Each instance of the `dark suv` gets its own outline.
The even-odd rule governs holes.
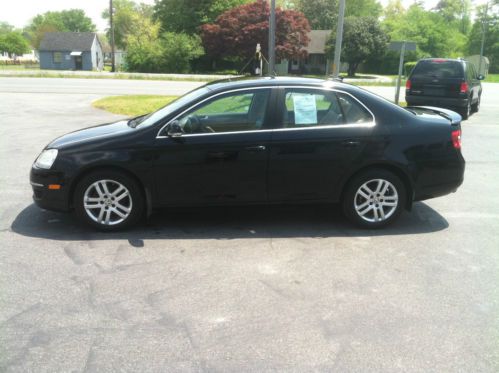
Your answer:
[[[431,58],[419,60],[410,74],[406,84],[406,101],[408,106],[428,105],[452,109],[460,113],[463,119],[467,119],[472,112],[477,112],[479,108],[482,89],[480,80],[484,77],[478,74],[474,65],[467,61],[459,59],[451,59]]]

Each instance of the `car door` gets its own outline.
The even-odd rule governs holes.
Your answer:
[[[333,198],[334,190],[341,179],[361,155],[374,125],[374,118],[371,112],[350,94],[330,90],[310,88],[286,88],[281,91],[279,103],[282,116],[280,128],[273,131],[269,165],[269,201],[276,202],[307,200],[324,200]]]
[[[215,204],[261,202],[267,200],[267,183],[268,149],[271,135],[268,116],[271,89],[267,88],[239,90],[218,94],[194,106],[170,122],[156,140],[156,149],[157,155],[154,165],[158,199],[161,204]],[[168,129],[172,122],[178,125],[182,132],[174,136],[168,136]]]

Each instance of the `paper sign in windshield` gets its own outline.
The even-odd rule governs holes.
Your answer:
[[[293,99],[295,120],[295,124],[298,125],[317,124],[317,110],[316,106],[315,95],[311,94],[299,94],[293,93]]]

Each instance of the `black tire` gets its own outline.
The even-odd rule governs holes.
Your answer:
[[[460,109],[459,113],[461,116],[463,120],[467,120],[471,114],[471,98],[469,98],[467,102],[467,103],[466,107]]]
[[[383,169],[370,169],[354,177],[347,185],[343,197],[342,203],[343,211],[346,217],[357,226],[364,228],[374,229],[383,227],[393,222],[401,213],[406,203],[407,193],[403,182],[393,173]],[[362,186],[365,193],[364,187],[372,188],[380,184],[379,179],[385,182],[382,186],[387,186],[384,196],[374,195],[369,198],[366,198],[359,194],[359,190]],[[387,218],[376,220],[376,216],[381,216],[383,214]],[[364,207],[366,210],[364,217],[358,212],[364,211]],[[390,204],[390,206],[385,206],[385,204]],[[368,221],[370,219],[375,221]]]
[[[479,95],[476,103],[472,105],[471,106],[471,112],[474,113],[478,112],[480,107],[481,96]]]
[[[143,216],[145,211],[145,205],[143,195],[140,187],[137,182],[125,174],[121,172],[113,170],[101,170],[89,174],[82,178],[76,187],[73,201],[76,215],[85,223],[90,225],[102,231],[116,231],[125,229],[130,227],[137,223]],[[84,202],[86,192],[87,202],[93,206],[100,206],[87,209]],[[102,182],[105,182],[109,195],[105,193]],[[104,196],[100,196],[96,189],[96,183],[99,190],[103,192]],[[108,223],[105,221],[109,213]],[[103,211],[103,215],[101,219],[101,211]],[[124,189],[119,189],[121,185]]]

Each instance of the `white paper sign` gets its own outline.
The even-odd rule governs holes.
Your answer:
[[[312,124],[317,124],[317,110],[315,98],[315,95],[311,94],[307,94],[293,93],[294,114],[295,118],[295,125]]]

